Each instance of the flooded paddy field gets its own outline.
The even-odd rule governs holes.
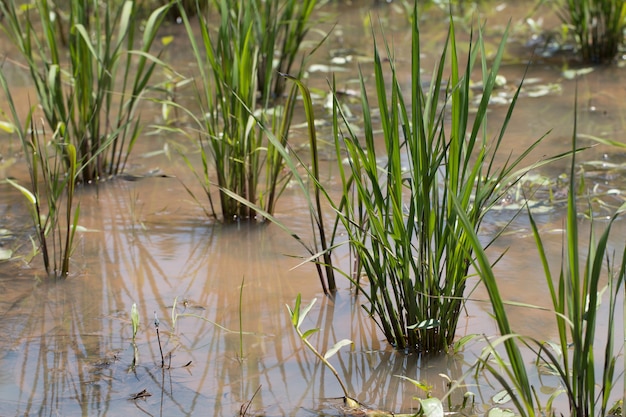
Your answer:
[[[182,148],[193,164],[201,164],[199,155],[188,139],[147,127],[132,153],[124,175],[96,186],[79,186],[80,224],[68,278],[57,281],[47,279],[29,237],[34,235],[29,210],[19,190],[0,182],[0,247],[11,253],[0,265],[0,415],[95,416],[144,415],[344,416],[341,388],[331,373],[302,344],[294,330],[285,305],[293,306],[298,293],[307,301],[318,299],[302,327],[322,329],[309,340],[323,353],[342,338],[355,342],[330,360],[358,401],[373,408],[396,413],[415,413],[424,394],[398,374],[430,384],[432,396],[441,397],[448,391],[448,380],[465,380],[449,397],[450,411],[466,415],[486,415],[496,404],[497,382],[487,375],[466,374],[486,344],[478,337],[458,352],[424,356],[395,350],[360,305],[367,302],[346,278],[338,278],[338,292],[332,297],[323,295],[315,269],[303,248],[275,224],[222,224],[209,218],[184,187],[201,194],[200,185],[179,153]],[[550,28],[559,24],[553,10],[540,10],[531,17],[544,20],[540,29],[525,20],[535,3],[525,2],[482,2],[459,17],[459,39],[468,39],[470,24],[482,18],[488,47],[496,45],[509,21],[511,34],[501,69],[502,83],[490,108],[489,125],[497,129],[506,115],[507,105],[521,80],[526,80],[504,140],[506,152],[516,156],[545,133],[545,140],[527,157],[529,163],[570,150],[577,94],[579,145],[590,147],[578,156],[578,169],[592,202],[588,208],[599,228],[623,201],[626,190],[626,153],[623,148],[597,144],[591,136],[621,142],[626,132],[626,70],[622,59],[610,66],[586,67],[577,64],[569,49],[552,47]],[[314,12],[319,22],[306,38],[312,46],[330,32],[326,41],[307,62],[307,84],[314,93],[316,117],[323,146],[322,180],[335,192],[340,188],[333,151],[329,110],[324,105],[332,74],[359,126],[358,70],[372,83],[373,32],[386,38],[398,59],[399,80],[410,88],[410,62],[410,22],[400,2],[351,1],[327,3]],[[506,252],[494,268],[504,300],[550,307],[543,271],[527,217],[523,213],[513,219],[521,199],[513,192],[486,217],[480,236],[487,241],[505,229],[487,251],[494,259]],[[549,182],[554,200],[537,191],[537,220],[551,264],[558,268],[562,257],[566,186],[558,180],[570,167],[565,159],[531,172]],[[473,276],[456,338],[472,334],[497,336],[486,293]],[[435,65],[448,29],[447,13],[433,4],[421,14],[424,68]],[[512,326],[518,333],[549,340],[557,337],[551,312],[510,306]],[[300,235],[310,237],[308,205],[295,186],[281,196],[275,216]],[[28,184],[28,172],[15,136],[1,133],[0,177]],[[174,40],[161,59],[177,63],[177,70],[188,75],[195,71],[182,27],[173,25],[161,29]],[[28,106],[36,97],[18,66],[8,60],[2,68],[12,81],[20,105]],[[306,153],[307,134],[301,107],[293,129],[294,148]],[[619,254],[626,235],[624,219],[617,219],[609,246]],[[146,103],[141,116],[154,126],[162,122],[159,104]],[[555,377],[533,374],[544,396],[558,389]],[[341,248],[334,253],[339,266],[348,269],[352,259]],[[135,339],[130,318],[134,304],[140,319]],[[179,100],[192,102],[193,92],[181,88]],[[12,50],[7,39],[0,36],[0,44],[9,58]],[[590,220],[580,217],[581,235],[586,236]],[[475,404],[460,408],[467,392]],[[617,317],[616,332],[623,332],[622,317]]]

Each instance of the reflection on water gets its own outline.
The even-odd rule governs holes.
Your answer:
[[[123,349],[124,344],[116,328],[104,329],[100,318],[103,307],[99,299],[90,295],[103,292],[95,279],[84,279],[79,282],[47,283],[39,285],[27,295],[14,300],[12,308],[5,313],[2,322],[2,363],[4,376],[0,390],[0,415],[54,415],[60,410],[76,408],[86,415],[105,406],[112,398],[111,377],[107,372],[97,375],[91,372],[98,361],[115,360],[116,352]]]
[[[130,169],[140,174],[158,167],[175,178],[148,178],[132,182],[117,180],[80,192],[82,233],[72,260],[73,276],[59,283],[38,282],[38,257],[30,264],[20,261],[0,264],[0,415],[195,415],[234,416],[250,399],[249,412],[256,415],[281,416],[340,415],[342,391],[331,373],[305,349],[292,328],[285,308],[301,293],[304,301],[320,298],[302,327],[322,329],[309,339],[322,353],[344,337],[354,341],[354,350],[345,349],[331,360],[355,397],[364,404],[396,412],[410,412],[418,405],[414,397],[425,394],[395,375],[403,375],[431,385],[433,395],[440,396],[447,391],[447,379],[460,380],[484,345],[478,340],[460,353],[425,359],[391,350],[376,326],[359,305],[366,300],[354,297],[346,280],[339,280],[340,291],[334,300],[323,297],[314,268],[290,256],[305,256],[304,250],[276,226],[212,226],[180,184],[196,189],[195,179],[182,162],[161,155],[153,158],[134,157]],[[555,130],[529,159],[533,160],[569,150],[575,81],[562,81],[560,68],[553,62],[540,62],[530,68],[528,77],[562,84],[561,93],[537,99],[520,99],[506,137],[513,153],[519,152],[551,128]],[[526,220],[520,219],[490,248],[493,258],[508,250],[495,268],[503,294],[513,302],[549,306],[543,275]],[[619,107],[624,88],[622,68],[598,69],[578,82],[580,102],[579,129],[583,133],[616,139],[624,135],[624,109]],[[341,9],[341,5],[328,6],[332,16],[343,16],[325,47],[318,51],[318,60],[326,62],[340,49],[358,54],[364,76],[370,77],[371,38],[363,25],[369,2],[361,8]],[[496,330],[487,313],[486,294],[477,285],[460,321],[458,335],[475,334],[496,335]],[[0,184],[2,227],[14,231],[13,242],[26,240],[28,215],[17,191]],[[510,307],[512,326],[521,333],[549,339],[555,336],[550,312]],[[306,205],[295,190],[287,190],[276,215],[303,237],[309,236]],[[563,212],[557,211],[538,218],[549,256],[558,268],[562,247]],[[393,5],[375,9],[398,51],[408,49],[407,18]],[[425,63],[437,56],[446,19],[424,21]],[[464,392],[475,393],[478,404],[488,404],[497,384],[485,376],[477,387],[473,383],[454,392],[451,404],[461,404]],[[138,362],[133,368],[132,329],[129,312],[136,302],[141,320],[137,336]],[[601,159],[621,164],[624,155],[598,146],[587,153],[586,160]],[[336,77],[339,88],[353,89],[357,59]],[[169,137],[138,142],[136,155],[163,148]],[[488,218],[484,231],[487,238],[498,232],[501,224],[510,220],[501,214]],[[511,83],[520,79],[525,67],[514,61],[502,70]],[[311,86],[326,89],[328,74],[315,74],[310,77]],[[489,125],[496,129],[505,114],[494,104]],[[624,177],[617,173],[602,186],[624,189]],[[490,17],[491,22],[506,21],[519,7],[510,5],[500,16]],[[17,164],[2,174],[25,179]],[[167,52],[181,62],[184,46]],[[399,77],[408,87],[412,81],[399,65]],[[550,175],[559,175],[567,161],[551,169]],[[543,387],[554,387],[554,381],[542,376]],[[154,323],[155,312],[159,320],[160,347]],[[347,265],[350,260],[339,251],[339,260]],[[329,168],[327,178],[332,189],[333,172]],[[13,146],[2,142],[2,153]],[[161,349],[167,366],[161,368]],[[348,103],[357,114],[358,103]],[[619,249],[623,242],[616,241],[611,243]]]
[[[177,200],[165,200],[159,195],[171,185],[168,178],[150,178],[135,182],[115,181],[82,193],[82,224],[88,231],[81,235],[73,266],[76,274],[62,282],[35,284],[28,274],[3,284],[8,290],[2,300],[1,343],[0,415],[34,414],[43,415],[195,415],[236,416],[242,404],[252,399],[249,410],[258,414],[278,416],[336,415],[341,413],[341,389],[330,372],[321,365],[296,337],[284,306],[293,303],[298,292],[307,300],[320,298],[302,327],[322,329],[309,340],[322,352],[344,337],[355,341],[354,350],[345,349],[331,360],[358,401],[388,411],[409,412],[417,407],[416,395],[425,395],[396,375],[403,375],[431,385],[433,396],[446,393],[448,380],[460,380],[480,352],[481,342],[476,342],[462,353],[425,359],[390,349],[373,322],[363,311],[345,281],[334,301],[323,297],[313,268],[308,265],[291,270],[299,261],[283,255],[303,252],[276,227],[222,226],[207,223],[195,205],[182,193]],[[497,267],[502,290],[513,301],[547,305],[539,262],[528,262],[533,240],[524,234],[520,223],[515,234],[502,236],[493,253],[512,247]],[[495,328],[485,314],[487,303],[473,302],[467,305],[467,317],[461,316],[459,336],[472,333],[495,335]],[[550,313],[513,314],[513,326],[522,333],[549,338],[555,334],[545,326]],[[497,384],[485,377],[481,385],[458,388],[451,398],[451,405],[461,404],[466,390],[475,394],[479,403],[488,403]],[[134,368],[130,308],[136,302],[141,320],[136,341],[140,359]],[[547,249],[556,260],[560,254],[561,236],[555,233],[546,239]],[[161,354],[154,324],[155,311],[159,319],[159,330],[166,367],[161,368]],[[486,299],[479,286],[471,295],[472,300]],[[305,230],[306,218],[293,226]],[[544,387],[555,383],[544,377]],[[545,221],[543,228],[556,227]]]
[[[60,283],[42,283],[31,290],[13,294],[12,306],[6,308],[0,330],[11,337],[3,339],[1,365],[5,371],[0,392],[0,414],[79,415],[120,415],[124,413],[155,415],[237,415],[241,405],[253,398],[249,410],[270,415],[305,415],[340,412],[340,388],[333,377],[302,345],[291,326],[284,304],[293,304],[297,292],[321,299],[303,326],[323,329],[310,339],[323,352],[338,340],[350,337],[355,343],[355,350],[342,352],[332,359],[354,396],[364,403],[393,411],[415,409],[415,388],[393,375],[431,381],[435,393],[442,394],[446,389],[445,381],[437,373],[444,372],[454,378],[460,377],[463,364],[450,357],[426,361],[388,349],[372,320],[356,305],[347,287],[333,301],[322,296],[313,269],[307,266],[289,271],[297,262],[283,255],[298,250],[276,227],[237,227],[209,226],[204,220],[192,221],[186,212],[197,210],[192,204],[174,204],[157,199],[143,200],[142,196],[161,188],[162,178],[131,183],[117,182],[102,185],[96,195],[82,194],[83,225],[88,231],[80,238],[77,274]],[[137,341],[139,364],[133,368],[132,329],[129,316],[131,305],[136,302],[141,320]],[[154,323],[155,311],[159,319],[159,330],[166,367],[160,368],[161,356]],[[136,192],[135,203],[144,207],[133,215],[127,194]],[[164,214],[166,203],[173,212]],[[168,222],[155,220],[164,215]]]
[[[310,340],[323,352],[340,339],[349,338],[356,344],[332,359],[356,399],[381,409],[406,412],[416,408],[418,390],[395,375],[403,375],[432,385],[433,395],[444,395],[448,382],[440,373],[459,380],[478,352],[424,359],[389,349],[373,322],[363,312],[346,287],[332,301],[322,296],[313,269],[307,266],[290,271],[297,261],[283,255],[298,253],[299,248],[275,227],[211,226],[195,213],[197,208],[183,197],[174,203],[156,197],[170,179],[146,179],[135,183],[120,181],[102,185],[96,194],[82,194],[83,226],[90,231],[81,236],[75,268],[80,271],[64,282],[33,285],[31,280],[18,280],[4,299],[6,307],[0,330],[9,337],[2,340],[2,361],[1,414],[118,415],[122,413],[144,413],[148,415],[236,415],[241,405],[254,397],[249,409],[268,415],[294,415],[339,414],[341,390],[333,377],[302,345],[292,329],[284,305],[293,303],[298,291],[307,299],[321,298],[302,327],[323,329]],[[548,299],[531,288],[542,288],[540,265],[517,255],[532,250],[530,237],[507,235],[499,241],[501,247],[516,246],[498,266],[503,292],[512,295],[512,301],[544,304]],[[471,303],[461,321],[460,333],[496,333],[479,304]],[[546,317],[532,318],[527,313],[513,316],[513,325],[523,333],[551,337],[545,328]],[[129,310],[134,302],[139,308],[141,323],[137,338],[139,362],[133,370]],[[161,357],[154,324],[154,311],[157,315],[166,367],[160,368]],[[484,402],[489,402],[489,386],[468,388]],[[549,252],[559,252],[560,236],[546,242]],[[465,388],[455,392],[451,404],[461,404]],[[471,298],[486,299],[478,288]]]

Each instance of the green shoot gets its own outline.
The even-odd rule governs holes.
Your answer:
[[[133,303],[133,304],[131,308],[131,320],[133,336],[132,335],[133,341],[135,340],[138,329],[139,323],[139,316],[136,303]]]
[[[130,371],[134,371],[136,367],[139,362],[139,351],[138,347],[136,343],[136,337],[140,321],[136,303],[133,303],[131,310],[131,317],[132,331],[133,335],[132,336],[132,340],[131,344],[133,348],[133,360],[129,369]]]
[[[337,380],[344,394],[344,400],[349,404],[354,404],[358,407],[358,402],[351,397],[344,383],[336,370],[328,360],[338,352],[343,346],[353,345],[353,342],[347,339],[344,339],[338,342],[323,355],[314,347],[308,339],[311,335],[319,331],[319,328],[314,328],[303,332],[301,326],[304,320],[314,305],[317,299],[313,299],[310,304],[300,311],[301,299],[301,295],[298,293],[295,305],[293,309],[288,305],[286,306],[290,316],[292,324],[299,337],[307,348],[330,370]]]

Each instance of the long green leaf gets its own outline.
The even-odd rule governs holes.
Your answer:
[[[37,203],[37,199],[33,193],[26,188],[20,185],[16,182],[8,178],[5,181],[21,192],[26,198],[33,208]]]

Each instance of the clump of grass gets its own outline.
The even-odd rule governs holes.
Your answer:
[[[70,259],[74,246],[74,240],[79,218],[80,208],[75,199],[75,180],[78,174],[78,166],[75,146],[66,141],[68,132],[64,125],[60,124],[49,138],[44,127],[37,129],[32,119],[34,108],[30,110],[24,123],[22,124],[4,73],[0,70],[0,87],[4,92],[12,121],[10,125],[11,129],[19,138],[26,161],[30,178],[30,187],[28,188],[9,179],[6,180],[26,197],[35,231],[37,250],[42,254],[45,270],[48,277],[64,278],[69,274]]]
[[[536,353],[538,364],[551,371],[560,381],[562,388],[557,394],[563,394],[568,398],[569,415],[586,417],[606,414],[616,385],[616,345],[624,345],[615,337],[616,311],[626,275],[626,245],[616,267],[614,255],[609,253],[608,241],[614,221],[626,210],[626,205],[621,206],[609,220],[604,230],[597,240],[592,221],[587,241],[581,241],[578,231],[579,215],[576,202],[577,186],[575,166],[576,142],[576,126],[574,132],[563,258],[558,275],[553,275],[539,231],[530,211],[528,212],[540,260],[544,268],[547,290],[550,295],[559,339],[555,342],[537,340],[531,336],[516,335],[510,325],[493,271],[468,218],[459,207],[459,218],[468,234],[476,255],[476,267],[488,292],[495,318],[503,337],[490,344],[480,364],[494,375],[510,395],[520,415],[525,416],[544,415],[554,413],[551,407],[555,397],[550,397],[545,407],[541,404],[534,387],[529,380],[525,362],[518,344]],[[608,303],[605,316],[599,315],[602,302]],[[601,335],[597,326],[602,322],[606,327],[606,335]],[[505,348],[505,355],[497,352],[496,347],[503,344]],[[587,247],[585,255],[581,260],[582,249]],[[489,358],[494,358],[497,365],[493,365]]]
[[[336,290],[335,268],[333,265],[332,254],[335,238],[336,226],[331,235],[326,228],[324,220],[323,201],[333,201],[320,181],[318,142],[314,122],[315,118],[312,98],[309,90],[303,82],[297,78],[286,74],[282,74],[285,78],[290,79],[301,93],[309,135],[309,147],[311,151],[310,165],[300,159],[298,155],[289,148],[289,144],[276,135],[272,130],[255,117],[260,128],[266,136],[273,152],[293,179],[293,183],[302,191],[308,207],[312,232],[312,242],[308,243],[299,235],[283,223],[269,211],[227,190],[225,192],[232,198],[249,207],[258,214],[279,227],[304,247],[310,256],[304,262],[311,262],[315,264],[322,289],[326,295],[333,294]],[[293,89],[288,100],[288,107],[294,106],[292,102],[297,98]],[[299,172],[303,170],[306,174]]]
[[[292,74],[302,42],[308,32],[310,18],[318,0],[309,0],[299,1],[287,0],[279,1],[275,0],[269,1],[251,0],[249,4],[256,9],[254,26],[255,38],[261,40],[259,52],[258,85],[263,97],[267,100],[279,98],[284,94],[286,86],[285,79],[278,74]]]
[[[474,231],[478,230],[488,208],[521,176],[518,165],[539,140],[516,159],[509,160],[498,169],[494,157],[500,150],[505,131],[517,99],[516,92],[501,128],[492,141],[488,139],[486,130],[487,110],[506,42],[507,30],[489,67],[481,30],[472,36],[464,65],[459,58],[454,23],[450,18],[449,32],[438,63],[426,88],[421,81],[420,34],[416,1],[412,19],[411,79],[414,83],[406,94],[397,78],[394,54],[386,44],[388,69],[376,47],[374,67],[378,105],[382,127],[380,142],[376,140],[369,93],[361,75],[361,102],[364,119],[364,132],[360,134],[354,131],[336,98],[333,118],[337,156],[340,161],[345,147],[347,168],[339,166],[343,186],[343,198],[337,209],[349,237],[349,244],[357,260],[353,276],[369,301],[366,310],[374,318],[389,342],[399,349],[414,349],[420,352],[437,352],[447,349],[453,340],[462,306],[473,249],[466,230],[460,225],[458,211],[463,212]],[[471,116],[473,95],[470,89],[470,78],[476,63],[482,70],[483,91],[475,114]],[[368,285],[361,285],[360,275],[367,277]],[[386,78],[385,69],[390,73],[390,82]]]
[[[140,120],[136,112],[138,104],[147,88],[153,72],[159,61],[150,51],[168,6],[159,7],[147,19],[138,50],[134,47],[138,40],[134,1],[106,3],[95,0],[71,0],[69,4],[69,33],[67,37],[61,29],[65,25],[55,6],[46,0],[37,0],[25,7],[14,0],[0,1],[0,12],[4,17],[1,25],[16,46],[24,59],[38,95],[39,103],[49,127],[54,131],[63,125],[68,133],[62,138],[76,149],[78,172],[76,180],[87,183],[105,179],[122,171],[141,130]],[[65,59],[65,43],[69,48],[69,60]],[[63,160],[68,167],[71,162],[66,153]],[[70,147],[60,147],[64,151]]]
[[[42,254],[47,276],[60,278],[64,278],[68,275],[70,267],[69,261],[74,247],[74,241],[81,206],[75,204],[75,180],[77,172],[76,150],[72,144],[50,145],[45,144],[40,134],[45,137],[45,132],[39,133],[31,123],[29,140],[24,128],[19,129],[31,179],[30,190],[23,186],[9,179],[6,180],[26,197],[30,210],[33,223],[36,229],[36,236],[38,243],[38,249]],[[64,130],[62,125],[53,136],[52,143],[58,142]],[[66,164],[68,170],[63,169]]]
[[[312,232],[312,242],[307,242],[293,230],[283,223],[270,212],[232,192],[225,190],[229,197],[250,208],[258,214],[279,227],[305,248],[309,256],[304,262],[311,262],[315,264],[322,289],[327,296],[336,291],[335,269],[331,255],[334,247],[336,227],[331,235],[326,228],[324,220],[323,201],[333,201],[320,181],[318,147],[313,104],[310,92],[304,83],[296,77],[282,74],[287,78],[293,81],[300,92],[304,107],[308,128],[311,155],[310,164],[305,163],[289,148],[289,144],[273,133],[271,129],[255,117],[260,128],[266,136],[272,150],[281,161],[296,185],[302,192],[308,207]],[[293,89],[288,101],[293,102],[296,97]]]
[[[215,182],[219,193],[219,207],[224,222],[255,221],[262,219],[252,207],[256,205],[269,213],[273,213],[276,203],[291,176],[284,173],[284,162],[274,145],[266,140],[265,131],[258,124],[267,125],[283,146],[287,144],[293,111],[295,88],[284,105],[271,107],[270,97],[281,92],[281,82],[273,80],[280,78],[272,63],[276,47],[273,43],[280,41],[283,49],[280,53],[283,69],[290,70],[305,33],[310,12],[315,2],[310,0],[302,4],[294,0],[252,1],[248,3],[229,2],[225,0],[217,0],[213,3],[220,17],[217,33],[213,33],[205,16],[199,19],[201,36],[199,43],[184,9],[180,9],[198,67],[197,99],[203,116],[197,116],[188,111],[196,126],[202,159],[202,169],[195,169],[186,156],[182,155],[198,178],[209,201],[209,208],[204,211],[210,216],[217,219],[218,215],[211,193]],[[257,94],[259,90],[263,93],[260,100]],[[241,199],[251,203],[242,203]]]
[[[626,27],[626,4],[621,0],[564,0],[563,10],[560,14],[562,20],[571,27],[575,36],[583,61],[587,63],[604,63],[611,62],[617,56],[620,46],[624,44],[624,31]]]
[[[202,11],[206,9],[209,5],[209,1],[185,0],[177,0],[178,6],[183,8],[187,16],[195,16],[198,12],[198,10]],[[167,15],[167,19],[173,22],[180,23],[181,17],[179,10],[175,7],[171,7],[168,11]],[[164,6],[171,3],[169,0],[158,0],[159,4]],[[148,4],[144,6],[146,8],[152,5]]]

